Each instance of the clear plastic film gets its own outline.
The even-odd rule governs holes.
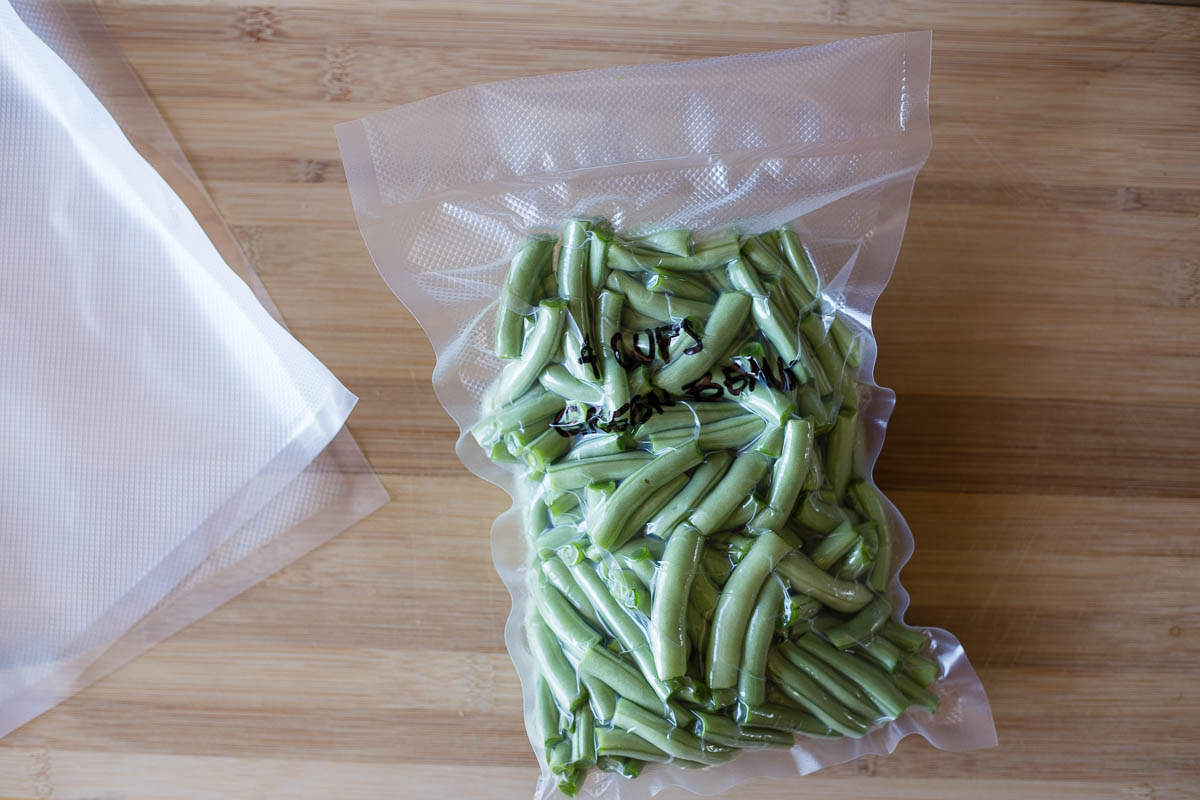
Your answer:
[[[88,3],[20,2],[16,8],[0,0],[0,170],[6,190],[0,204],[0,267],[6,275],[0,297],[0,392],[6,412],[0,436],[0,735],[9,732],[341,531],[385,502],[387,496],[343,424],[356,399],[317,360],[288,334],[168,131]]]
[[[337,128],[359,226],[380,272],[430,336],[437,355],[433,388],[462,431],[456,451],[470,470],[511,492],[515,504],[492,527],[492,557],[515,600],[505,636],[524,689],[527,730],[544,769],[535,796],[647,797],[672,784],[711,794],[751,777],[804,774],[863,755],[891,752],[902,737],[916,732],[941,749],[966,750],[996,743],[987,698],[958,641],[945,630],[904,626],[908,598],[898,577],[913,548],[905,520],[870,481],[895,395],[875,384],[871,311],[896,262],[915,176],[930,151],[928,32],[852,40],[811,48],[683,63],[570,73],[478,86],[399,107]]]

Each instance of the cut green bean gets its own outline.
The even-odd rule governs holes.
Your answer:
[[[904,674],[899,674],[892,677],[896,684],[912,704],[922,708],[932,714],[936,713],[939,703],[939,697]]]
[[[692,474],[686,485],[661,509],[650,519],[646,526],[646,531],[648,535],[666,539],[679,523],[692,511],[700,497],[724,475],[733,459],[727,451],[719,451],[709,456]]]
[[[845,511],[841,508],[822,492],[811,491],[798,503],[792,518],[800,525],[821,533],[829,533],[847,520]]]
[[[696,352],[683,352],[680,357],[674,358],[651,377],[656,386],[673,394],[682,394],[685,386],[707,373],[721,352],[732,344],[749,314],[751,302],[749,297],[739,292],[728,292],[720,295],[704,323],[704,330]]]
[[[907,703],[901,692],[896,688],[888,675],[873,665],[849,653],[845,653],[822,641],[815,634],[807,634],[799,638],[799,646],[843,674],[861,688],[878,708],[889,718],[895,718],[905,711]]]
[[[776,651],[771,651],[768,660],[768,668],[773,677],[778,681],[778,685],[790,698],[815,716],[830,728],[844,735],[860,739],[868,729],[868,724],[853,714],[806,675]]]
[[[861,644],[871,640],[889,618],[891,613],[891,605],[883,596],[876,596],[872,601],[858,612],[854,617],[838,626],[826,630],[825,635],[838,649],[846,649],[857,644]]]
[[[707,764],[718,764],[727,762],[737,755],[737,751],[729,748],[704,744],[691,733],[673,725],[669,722],[622,698],[618,702],[614,718],[614,725],[641,737],[672,757]]]
[[[853,612],[859,610],[873,599],[874,595],[865,587],[859,584],[838,579],[819,569],[803,554],[793,553],[778,563],[777,568],[794,589],[818,600],[831,609],[844,612]]]
[[[908,653],[920,653],[928,643],[928,638],[923,631],[907,627],[893,620],[887,619],[880,632],[900,649]]]
[[[579,587],[565,565],[558,558],[550,557],[540,562],[540,567],[544,576],[566,599],[586,621],[598,629],[602,629],[602,624],[591,603]],[[578,530],[574,531],[578,538]]]
[[[571,759],[574,764],[585,769],[595,764],[596,757],[595,740],[595,721],[590,706],[585,704],[575,712],[571,741]]]
[[[766,423],[760,418],[754,415],[742,415],[703,425],[697,429],[682,429],[650,435],[651,450],[656,453],[676,448],[693,441],[704,451],[739,449],[755,442],[765,429]]]
[[[644,284],[622,272],[613,271],[608,277],[607,286],[612,290],[624,295],[626,304],[635,311],[660,322],[670,322],[691,316],[707,318],[713,307],[708,303],[651,292]]]
[[[619,433],[610,433],[608,434],[600,434],[580,439],[576,441],[565,457],[566,460],[577,460],[606,455],[620,454],[628,450],[628,442],[625,434]]]
[[[705,495],[687,519],[703,536],[715,532],[730,514],[731,510],[741,503],[753,490],[771,466],[771,460],[759,452],[748,451],[738,455],[726,473]]]
[[[559,726],[559,719],[560,711],[548,684],[544,677],[539,674],[535,689],[535,716],[538,734],[542,748],[546,751],[548,757],[551,748],[563,738]]]
[[[626,779],[634,779],[638,777],[645,765],[646,761],[641,759],[617,755],[598,756],[596,766],[602,771],[616,774]]]
[[[740,725],[744,725],[815,736],[829,736],[832,732],[828,726],[806,711],[773,703],[767,703],[757,707],[749,707],[740,703],[735,713],[735,719]]]
[[[602,291],[598,299],[599,318],[597,326],[598,330],[604,397],[604,410],[610,420],[614,418],[622,408],[627,407],[630,401],[631,391],[625,367],[621,364],[614,348],[614,342],[620,333],[622,312],[624,305],[624,297],[616,292]]]
[[[666,681],[681,677],[687,671],[688,642],[685,630],[688,598],[697,569],[704,542],[698,531],[684,522],[674,532],[667,543],[655,584],[649,630],[650,643],[659,678]]]
[[[535,293],[539,292],[555,243],[552,239],[535,238],[528,241],[519,249],[513,259],[501,294],[497,317],[495,337],[495,351],[500,358],[510,359],[520,357],[522,352],[524,317],[537,306]]]
[[[610,687],[618,697],[627,699],[649,709],[659,711],[664,710],[664,702],[656,693],[636,667],[602,647],[592,646],[582,657],[579,662],[580,674],[590,675]]]
[[[778,652],[853,713],[868,721],[876,721],[880,719],[879,710],[872,704],[867,696],[850,681],[838,672],[830,668],[808,653],[801,650],[793,643],[789,641],[780,643]]]
[[[877,636],[872,639],[858,645],[857,649],[868,656],[890,673],[896,672],[900,664],[901,651],[885,637]]]
[[[616,491],[590,524],[590,536],[594,544],[604,549],[612,549],[620,544],[618,540],[623,530],[623,525],[629,514],[648,498],[652,493],[675,477],[697,465],[703,460],[703,453],[693,442],[668,450],[647,463],[620,483]]]
[[[547,367],[538,379],[544,387],[567,400],[577,401],[592,406],[598,406],[604,401],[605,393],[601,388],[577,379],[563,366],[555,364]]]
[[[846,491],[853,473],[854,449],[858,433],[858,423],[857,412],[851,409],[843,409],[838,415],[828,439],[825,467],[833,492],[835,501],[841,503],[845,497]]]
[[[766,702],[766,662],[783,604],[784,591],[779,580],[768,578],[760,590],[748,624],[738,678],[738,691],[741,702],[754,707]]]
[[[640,736],[620,728],[597,728],[596,735],[597,752],[603,756],[618,756],[656,763],[664,763],[670,761],[672,757]]]
[[[570,711],[577,707],[582,700],[582,695],[576,674],[567,660],[553,632],[535,611],[528,616],[526,627],[527,638],[534,657],[554,696],[556,703],[561,710]]]
[[[531,595],[535,605],[542,619],[553,632],[568,654],[577,659],[590,647],[601,641],[601,635],[584,620],[564,596],[540,574],[535,574],[530,581]]]
[[[605,683],[589,673],[581,672],[579,678],[587,693],[588,702],[595,720],[602,725],[610,722],[614,711],[617,698],[615,691]]]
[[[792,736],[777,730],[740,725],[729,717],[711,713],[697,711],[693,712],[698,720],[693,731],[702,742],[743,749],[759,749],[769,747],[791,747],[794,742]]]
[[[683,257],[691,255],[692,246],[691,231],[685,228],[669,229],[635,237],[629,241],[632,246],[647,248]]]
[[[721,402],[694,402],[667,409],[634,428],[633,435],[635,439],[648,440],[652,434],[690,429],[695,430],[701,426],[729,419],[749,416],[738,405]]]
[[[877,525],[877,551],[870,581],[871,588],[875,591],[882,592],[887,588],[891,574],[891,540],[890,527],[880,494],[875,487],[863,480],[850,485],[849,493],[858,509],[869,519]]]
[[[565,402],[562,397],[538,387],[512,403],[498,409],[471,428],[472,435],[481,446],[488,446],[503,439],[508,433],[550,421],[564,408]]]
[[[764,531],[744,559],[735,567],[723,589],[714,618],[709,638],[706,664],[708,672],[708,685],[714,689],[735,687],[741,660],[740,653],[744,642],[749,619],[762,586],[768,575],[792,548],[771,531]]]
[[[751,527],[758,529],[781,530],[793,511],[808,467],[807,463],[813,447],[813,426],[806,420],[794,418],[786,422],[782,453],[774,465],[767,509],[752,522]]]
[[[814,565],[822,570],[827,571],[859,541],[859,534],[849,522],[843,522],[826,535],[818,544],[811,554],[810,558]]]
[[[489,402],[494,407],[503,406],[516,400],[538,381],[539,376],[559,348],[565,320],[565,304],[560,300],[545,300],[539,304],[534,325],[519,359],[510,363],[497,379],[489,395]]]
[[[647,280],[647,288],[653,292],[669,294],[687,299],[695,300],[708,303],[713,301],[713,290],[708,284],[667,273],[656,273]]]
[[[645,451],[636,450],[614,454],[569,460],[548,467],[546,471],[546,487],[557,490],[582,489],[589,484],[609,480],[621,480],[633,474],[652,460],[653,456]]]
[[[688,482],[689,476],[685,474],[679,474],[658,489],[631,514],[618,540],[623,544],[643,530],[651,519],[669,502],[674,499]]]
[[[901,668],[905,674],[922,686],[928,686],[940,677],[940,665],[935,661],[919,654],[904,654],[901,659]]]

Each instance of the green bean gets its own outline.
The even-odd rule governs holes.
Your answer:
[[[727,274],[730,282],[735,289],[755,299],[766,299],[768,294],[755,271],[750,267],[744,259],[739,258],[731,261],[727,268]]]
[[[692,474],[686,485],[661,509],[650,519],[646,526],[647,534],[666,539],[675,528],[693,509],[699,498],[724,475],[726,470],[733,459],[728,452],[719,451],[710,455]]]
[[[811,491],[798,503],[793,515],[793,519],[802,526],[821,533],[830,533],[847,519],[845,512],[829,497],[818,491]]]
[[[584,536],[583,532],[577,527],[572,525],[560,525],[540,533],[535,540],[534,549],[540,554],[557,551],[562,546],[582,540]]]
[[[817,313],[808,313],[801,321],[799,327],[801,332],[809,344],[823,370],[831,379],[836,377],[840,379],[845,370],[845,365],[842,357],[830,340],[823,323],[823,318]]]
[[[575,797],[578,793],[580,787],[586,774],[586,770],[571,764],[570,767],[558,775],[556,787],[565,797]]]
[[[887,619],[880,632],[900,649],[908,653],[920,653],[928,643],[928,638],[923,631],[910,628],[891,619]]]
[[[607,277],[607,251],[611,240],[601,232],[593,229],[589,232],[591,238],[588,250],[588,285],[593,294],[598,293],[604,284]]]
[[[821,395],[813,384],[799,387],[796,396],[797,409],[800,415],[810,419],[813,423],[816,433],[821,434],[828,432],[833,423],[833,418],[831,413],[824,403]]]
[[[873,547],[865,537],[860,537],[859,541],[843,558],[833,573],[839,580],[848,581],[855,581],[872,566],[874,559],[872,553]]]
[[[789,304],[802,315],[808,312],[816,303],[816,298],[807,291],[799,277],[789,268],[784,268],[777,277],[777,286],[789,300]]]
[[[730,514],[730,510],[747,497],[765,474],[770,466],[771,460],[760,453],[749,451],[738,455],[727,472],[705,495],[687,519],[703,536],[715,532]]]
[[[758,728],[750,726],[741,726],[733,720],[727,717],[710,713],[696,711],[697,722],[693,731],[703,742],[745,749],[759,749],[769,747],[791,747],[794,743],[793,737],[779,731],[766,728]]]
[[[502,439],[510,432],[537,425],[550,420],[564,408],[565,403],[562,397],[538,387],[531,391],[514,402],[496,410],[471,428],[472,435],[481,446],[486,447]]]
[[[768,669],[778,682],[778,686],[794,701],[835,731],[854,738],[862,738],[869,726],[853,714],[817,684],[773,649],[768,658]]]
[[[568,461],[606,455],[620,454],[628,450],[626,434],[620,433],[609,433],[585,437],[576,441],[564,458]]]
[[[758,594],[764,581],[780,560],[791,550],[790,546],[772,532],[765,531],[758,536],[754,546],[744,559],[735,567],[724,587],[718,604],[709,638],[707,659],[708,685],[713,688],[727,688],[736,686],[738,670],[741,662],[739,651],[744,642],[747,626]]]
[[[573,771],[573,766],[570,761],[571,751],[571,743],[569,738],[560,741],[551,747],[547,755],[548,765],[552,773],[557,775]]]
[[[813,448],[813,426],[806,420],[795,418],[786,421],[782,453],[774,465],[767,509],[752,522],[751,527],[759,529],[781,530],[792,513],[808,468],[807,463]]]
[[[785,610],[783,622],[783,628],[790,630],[792,627],[817,615],[824,608],[820,602],[803,594],[788,594],[785,598]]]
[[[565,304],[560,300],[544,300],[539,304],[535,323],[519,359],[511,362],[500,375],[489,394],[489,400],[492,407],[503,406],[517,399],[536,383],[541,373],[559,348],[565,320]]]
[[[644,585],[652,589],[655,581],[656,569],[655,563],[656,557],[652,554],[647,545],[648,539],[643,538],[625,544],[615,552],[615,555],[624,566],[634,572]],[[661,561],[661,552],[656,559]]]
[[[852,332],[843,315],[837,314],[834,318],[830,329],[834,339],[840,351],[848,364],[855,369],[861,366],[861,352],[860,339]]]
[[[777,569],[789,581],[793,588],[818,600],[828,607],[838,611],[847,612],[857,611],[872,600],[873,596],[867,588],[858,584],[838,579],[819,569],[803,554],[793,553],[778,563]]]
[[[647,395],[653,388],[649,378],[649,371],[644,365],[640,365],[627,372],[627,380],[629,393],[632,397],[643,396]]]
[[[637,312],[661,322],[669,322],[691,316],[707,318],[713,307],[708,303],[651,292],[644,284],[622,272],[613,271],[608,277],[607,286],[612,290],[624,295],[626,304]]]
[[[707,764],[717,764],[727,762],[737,755],[737,750],[704,744],[692,734],[622,698],[618,700],[616,711],[614,715],[614,725],[641,737],[672,757]]]
[[[838,415],[828,439],[827,448],[827,458],[825,465],[836,502],[841,503],[845,496],[848,485],[852,476],[855,441],[858,435],[858,424],[857,411],[843,409]]]
[[[803,284],[808,293],[815,298],[820,292],[820,280],[816,269],[809,255],[794,232],[786,228],[781,228],[778,232],[780,247],[788,264]]]
[[[595,721],[590,706],[585,703],[575,714],[571,740],[571,759],[574,764],[585,769],[595,764],[596,754],[594,734],[595,730]]]
[[[782,455],[784,438],[784,428],[780,426],[776,426],[767,428],[757,441],[754,447],[755,451],[774,459],[778,459]]]
[[[627,478],[652,460],[651,454],[637,450],[602,456],[597,456],[564,461],[546,468],[546,486],[555,490],[581,489],[590,483]]]
[[[813,634],[806,634],[798,640],[799,646],[840,672],[860,687],[877,707],[889,718],[894,718],[903,713],[907,704],[902,694],[895,686],[887,675],[872,665],[850,654],[838,650]]]
[[[603,755],[615,755],[649,762],[662,763],[670,761],[672,757],[640,736],[620,728],[602,728],[596,730],[597,752]]]
[[[849,522],[843,522],[826,535],[818,544],[812,552],[810,557],[814,565],[822,570],[827,571],[859,541],[859,534]]]
[[[618,697],[627,699],[652,710],[661,711],[665,709],[664,703],[637,668],[602,647],[594,646],[585,652],[579,662],[580,675],[590,675],[610,687]]]
[[[683,676],[687,670],[688,644],[685,628],[688,599],[696,572],[704,542],[698,531],[690,525],[684,523],[678,526],[668,541],[655,583],[649,629],[649,639],[659,678],[665,681]]]
[[[636,663],[655,694],[663,700],[670,696],[672,690],[657,677],[654,661],[646,635],[627,609],[622,607],[612,595],[593,567],[584,560],[577,558],[573,560],[570,554],[561,548],[558,555],[567,565],[576,581],[591,602],[607,628]],[[620,687],[612,686],[618,693],[622,693]]]
[[[666,409],[637,426],[632,433],[635,439],[647,440],[652,434],[694,428],[728,419],[749,416],[736,404],[720,402],[693,402]]]
[[[620,319],[620,327],[623,341],[637,347],[649,360],[662,359],[657,349],[651,350],[648,344],[645,351],[641,351],[637,342],[640,337],[644,337],[648,340],[654,337],[656,329],[663,325],[663,321],[640,312],[633,308],[632,304],[625,303],[622,308]],[[611,272],[607,283],[613,283]]]
[[[647,280],[647,287],[650,291],[658,293],[665,293],[684,298],[704,302],[712,302],[713,292],[709,286],[694,280],[668,273],[656,273]]]
[[[739,506],[719,525],[717,529],[737,529],[746,526],[766,508],[766,503],[755,495],[751,495]]]
[[[620,604],[637,613],[640,617],[648,618],[651,611],[651,593],[649,587],[644,584],[636,573],[621,566],[610,557],[610,563],[604,571],[603,576],[606,584],[615,598]]]
[[[869,586],[875,591],[882,592],[887,588],[890,579],[891,555],[891,539],[889,522],[878,490],[872,485],[864,481],[859,481],[849,486],[849,494],[860,511],[878,526],[877,552]]]
[[[815,736],[829,736],[832,732],[830,728],[810,713],[799,709],[772,703],[768,703],[755,707],[749,707],[740,703],[735,712],[735,719],[738,724]]]
[[[738,255],[738,244],[736,235],[731,235],[723,238],[696,245],[691,256],[682,256],[652,252],[623,247],[614,243],[609,248],[607,264],[610,268],[633,272],[645,270],[650,271],[664,269],[682,272],[708,271],[722,266]]]
[[[603,725],[610,722],[614,711],[617,698],[615,691],[597,677],[587,673],[579,673],[580,680],[587,692],[588,702],[595,720]]]
[[[603,379],[605,413],[611,420],[618,411],[629,403],[631,392],[628,375],[618,359],[613,343],[620,330],[622,313],[625,299],[623,295],[608,291],[601,291],[598,299],[599,315],[598,327],[601,364]]]
[[[656,490],[676,476],[697,465],[703,460],[703,454],[693,442],[661,453],[620,483],[617,490],[604,506],[591,526],[590,537],[597,546],[608,550],[618,546],[623,524],[628,515],[650,496]]]
[[[679,492],[688,482],[688,474],[679,474],[658,489],[630,515],[622,533],[619,538],[620,542],[625,543],[643,530],[651,519],[669,502],[676,497]]]
[[[587,365],[591,359],[584,358],[583,347],[587,347],[589,353],[594,353],[594,329],[592,295],[589,285],[589,266],[590,223],[580,220],[568,220],[564,225],[560,249],[560,260],[558,274],[558,293],[568,304],[568,321],[564,335],[564,351],[566,367],[573,376],[581,380],[600,380],[599,369],[591,370]]]
[[[646,762],[646,760],[617,755],[598,756],[596,766],[602,771],[617,774],[626,779],[633,779],[638,777]]]
[[[554,429],[549,429],[540,435],[521,451],[522,458],[534,473],[544,473],[549,466],[566,454],[570,447],[570,439],[564,436]]]
[[[773,252],[771,247],[764,243],[760,237],[748,237],[742,244],[741,250],[744,257],[762,274],[771,278],[776,278],[783,269],[784,264],[780,257]]]
[[[534,657],[554,696],[556,703],[561,710],[568,711],[574,710],[583,699],[575,672],[568,662],[554,634],[537,612],[529,614],[526,626],[526,633],[529,645]]]
[[[575,378],[564,366],[554,364],[547,367],[539,378],[540,383],[548,390],[553,392],[568,400],[576,401],[593,406],[598,406],[604,401],[605,395],[604,391],[598,387]]]
[[[869,656],[890,673],[895,672],[899,667],[901,656],[899,649],[883,636],[878,636],[858,645],[858,650]]]
[[[510,359],[520,357],[522,349],[524,315],[538,304],[535,295],[546,272],[555,243],[553,239],[534,238],[526,242],[513,257],[501,296],[496,320],[495,351],[500,358]]]
[[[891,615],[891,605],[883,596],[877,596],[851,619],[825,632],[826,637],[837,647],[844,650],[856,644],[865,643],[874,637]]]
[[[704,553],[712,551],[706,548],[701,556],[701,566],[694,579],[690,599],[702,614],[706,620],[710,619],[715,612],[720,596],[720,589],[713,581],[703,567],[704,563]]]
[[[547,758],[552,747],[563,738],[558,724],[559,718],[559,709],[555,702],[554,697],[547,682],[543,676],[539,673],[535,688],[535,715],[536,725],[542,748],[547,752]]]
[[[714,548],[706,547],[701,556],[701,574],[709,578],[710,582],[714,582],[714,585],[724,585],[733,567],[732,563],[725,553]]]
[[[539,573],[534,573],[529,582],[533,601],[541,617],[570,655],[577,659],[590,647],[601,640],[601,635],[586,622],[563,595]]]
[[[904,674],[893,675],[893,680],[910,702],[910,703],[926,710],[932,714],[936,713],[939,703],[939,697]]]
[[[940,665],[935,661],[919,654],[904,654],[901,659],[901,665],[903,673],[922,686],[930,686],[940,675]]]
[[[697,430],[683,429],[652,434],[650,440],[652,451],[656,453],[680,447],[688,442],[694,441],[702,451],[730,449],[739,449],[755,441],[765,430],[766,424],[762,419],[754,415],[741,415],[702,425]]]
[[[760,590],[748,623],[738,679],[738,690],[741,701],[753,707],[765,703],[766,687],[766,662],[782,607],[784,593],[780,580],[767,578]]]
[[[691,233],[690,229],[679,228],[664,230],[635,237],[630,240],[630,244],[634,246],[643,247],[683,257],[691,255],[692,246]]]
[[[800,650],[793,642],[785,641],[778,646],[778,652],[853,713],[869,721],[876,721],[880,719],[879,711],[855,685],[835,670],[831,669],[809,654]]]
[[[720,295],[704,323],[704,331],[700,338],[700,351],[690,354],[684,353],[660,369],[651,378],[656,386],[673,394],[681,394],[685,386],[707,373],[720,354],[732,344],[749,314],[751,302],[749,297],[739,292],[727,292]],[[676,341],[685,340],[682,336]]]
[[[602,624],[591,603],[575,581],[570,572],[560,559],[553,557],[544,559],[540,563],[540,569],[545,577],[579,613],[586,621],[598,629],[602,629]]]

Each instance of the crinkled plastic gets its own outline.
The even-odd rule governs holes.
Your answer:
[[[524,636],[531,552],[522,531],[521,511],[533,490],[516,469],[495,464],[468,433],[483,417],[485,394],[505,366],[492,349],[496,313],[512,255],[530,235],[557,233],[569,218],[604,220],[622,236],[684,227],[713,235],[730,227],[752,235],[787,225],[800,236],[820,274],[825,301],[863,333],[859,412],[864,421],[866,478],[879,453],[895,395],[873,383],[875,344],[869,333],[872,308],[892,272],[905,225],[913,182],[930,149],[928,105],[930,34],[926,32],[864,38],[808,48],[699,61],[568,73],[471,87],[385,111],[336,129],[363,238],[384,278],[425,329],[437,353],[433,388],[462,431],[456,451],[470,470],[509,491],[518,502],[492,527],[493,562],[514,596],[505,638],[521,678],[531,741],[535,739],[535,666]],[[942,668],[936,715],[913,709],[862,738],[800,739],[792,749],[749,752],[726,765],[700,770],[651,765],[636,781],[593,772],[580,797],[641,798],[674,784],[702,793],[722,792],[747,777],[800,775],[867,754],[889,753],[907,734],[918,733],[940,749],[963,750],[994,745],[995,733],[985,693],[956,638],[944,630],[930,628],[931,652]],[[888,595],[899,618],[909,603],[897,574],[912,552],[912,533],[890,502],[885,509],[895,539]],[[539,745],[543,773],[537,797],[556,792]]]
[[[336,534],[385,502],[386,494],[343,425],[356,399],[275,318],[223,259],[174,187],[191,198],[214,234],[227,234],[156,112],[89,6],[22,1],[17,9],[0,0],[0,172],[5,190],[0,200],[0,366],[3,415],[0,437],[0,733],[7,733]],[[126,138],[131,136],[174,180],[170,186]],[[79,76],[112,101],[125,131]]]

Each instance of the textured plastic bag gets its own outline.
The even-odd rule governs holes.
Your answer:
[[[253,294],[228,265],[261,290],[157,113],[88,4],[0,3],[0,115],[5,137],[0,163],[6,189],[0,204],[0,267],[6,275],[0,299],[0,361],[7,379],[0,389],[6,411],[0,434],[0,736],[19,726],[331,537],[385,502],[386,494],[343,425],[355,398],[272,317],[266,293]],[[178,195],[184,195],[209,226],[205,231]],[[209,239],[224,241],[224,261]],[[152,158],[168,182],[142,158]]]
[[[903,233],[913,182],[930,149],[928,98],[930,34],[913,33],[852,40],[818,47],[683,63],[577,72],[477,86],[398,107],[337,128],[357,218],[368,248],[386,281],[426,330],[438,355],[433,384],[439,399],[463,431],[456,450],[468,469],[508,490],[518,502],[495,522],[492,533],[493,560],[515,599],[505,638],[522,680],[530,739],[535,740],[535,666],[523,630],[529,599],[527,567],[531,557],[520,517],[531,490],[515,470],[493,464],[469,432],[481,419],[485,393],[504,367],[492,348],[498,296],[502,296],[510,259],[527,236],[557,231],[568,218],[603,219],[624,236],[683,227],[703,233],[730,228],[753,234],[788,225],[800,235],[823,279],[825,302],[845,315],[864,336],[859,414],[865,419],[867,477],[878,455],[895,395],[873,384],[874,342],[869,335],[871,311],[893,268]],[[937,715],[915,710],[859,739],[801,739],[792,749],[746,753],[728,765],[701,770],[652,765],[635,781],[593,772],[579,796],[637,798],[676,784],[704,794],[721,791],[748,777],[800,775],[863,755],[891,752],[903,736],[917,732],[941,749],[962,750],[993,745],[996,739],[986,696],[959,643],[947,631],[931,628],[932,653],[942,668]],[[909,601],[896,575],[912,552],[912,535],[894,507],[885,505],[894,536],[889,595],[899,617]],[[538,744],[543,773],[536,796],[552,795],[555,783]]]

